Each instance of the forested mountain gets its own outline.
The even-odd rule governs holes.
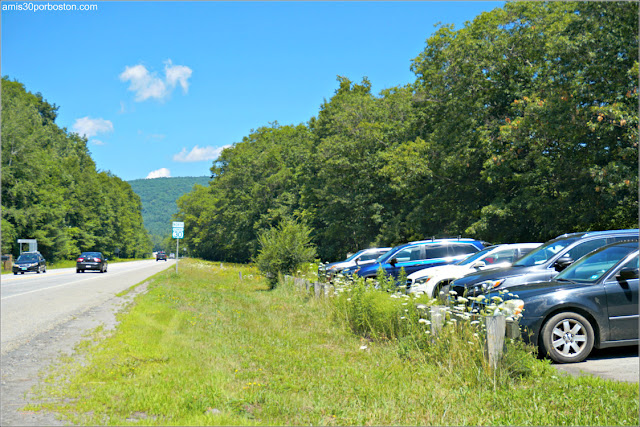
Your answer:
[[[561,233],[638,226],[638,2],[509,2],[458,29],[445,25],[438,29],[410,66],[416,77],[414,83],[373,94],[366,78],[359,84],[339,76],[337,91],[306,124],[262,126],[223,152],[211,168],[213,179],[208,187],[199,186],[178,200],[179,214],[189,231],[184,240],[191,253],[203,258],[244,262],[257,254],[257,235],[285,218],[296,218],[310,224],[322,260],[335,260],[370,244],[389,245],[432,236],[463,235],[494,242],[544,241]]]
[[[136,257],[151,252],[151,240],[143,225],[140,199],[126,182],[108,172],[98,172],[89,152],[86,139],[62,129],[55,124],[58,106],[49,104],[39,93],[34,95],[26,90],[23,84],[2,77],[2,119],[1,123],[2,169],[2,253],[19,254],[17,239],[37,239],[39,250],[48,261],[74,258],[83,250],[98,250],[111,257],[119,249],[119,257]]]
[[[128,181],[135,193],[140,197],[142,204],[142,215],[145,226],[151,235],[154,243],[154,250],[159,249],[162,241],[167,237],[171,235],[171,227],[172,217],[177,211],[176,199],[192,190],[195,184],[206,186],[210,179],[207,175],[201,177],[180,177],[145,179],[140,179]]]

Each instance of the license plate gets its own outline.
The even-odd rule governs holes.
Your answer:
[[[27,267],[21,267],[22,270],[27,270]]]

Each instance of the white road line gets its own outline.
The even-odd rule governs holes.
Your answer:
[[[83,279],[64,284],[42,288],[26,292],[5,297],[1,298],[0,300],[4,300],[24,295],[42,291],[53,289],[66,286],[72,285],[89,280],[91,280],[94,278],[87,278]],[[122,274],[129,273],[129,271],[125,271],[123,272],[110,274],[109,277],[113,277],[113,276]],[[100,276],[103,277],[105,276]]]

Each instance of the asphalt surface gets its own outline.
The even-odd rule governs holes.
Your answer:
[[[0,387],[1,425],[64,425],[52,414],[22,410],[33,399],[32,390],[39,382],[39,373],[44,371],[62,355],[71,355],[75,346],[87,332],[101,325],[107,330],[114,328],[117,323],[115,314],[129,303],[138,293],[146,291],[145,283],[123,297],[116,297],[118,293],[144,281],[151,276],[175,264],[175,260],[161,261],[151,260],[109,264],[107,273],[89,272],[77,274],[75,268],[50,270],[42,274],[2,275],[0,279],[1,319],[1,380]]]
[[[582,375],[593,375],[608,379],[633,383],[639,383],[639,367],[638,346],[623,347],[593,350],[589,357],[584,361],[579,363],[563,364],[558,364],[554,365],[558,371],[577,376]]]

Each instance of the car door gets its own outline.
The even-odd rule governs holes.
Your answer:
[[[638,270],[639,263],[637,253],[633,258],[625,263],[606,279],[604,285],[606,296],[610,329],[609,340],[613,341],[638,339],[638,323],[639,319],[638,300],[638,290],[639,282],[638,278],[632,279],[622,279],[618,274],[621,269],[628,268]]]
[[[407,275],[424,267],[417,267],[417,265],[423,257],[423,246],[410,246],[399,251],[393,257],[397,261],[395,265],[388,272],[397,278],[401,270],[403,267]]]

